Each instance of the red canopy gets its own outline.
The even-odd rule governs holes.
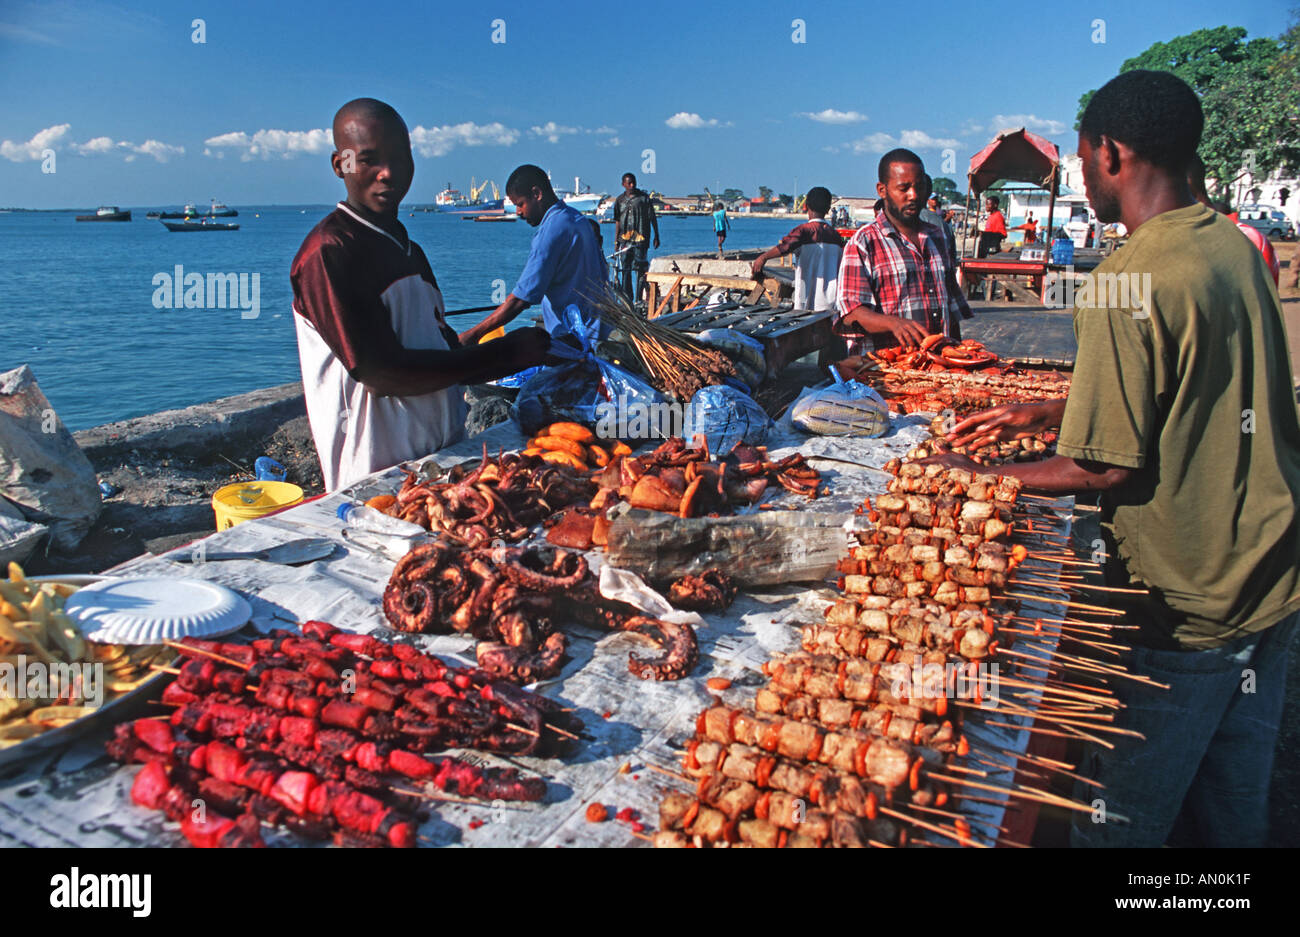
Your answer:
[[[1059,161],[1059,149],[1054,143],[1022,128],[1002,133],[972,157],[969,171],[970,189],[971,193],[981,193],[999,179],[1030,183],[1049,190],[1054,197],[1058,193],[1056,167]]]

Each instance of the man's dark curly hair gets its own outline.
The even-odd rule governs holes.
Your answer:
[[[1079,131],[1095,146],[1103,134],[1132,148],[1139,157],[1157,166],[1182,175],[1196,151],[1204,126],[1204,117],[1199,98],[1186,82],[1169,72],[1146,70],[1134,70],[1119,74],[1094,93],[1080,120]]]
[[[904,148],[896,148],[884,154],[881,158],[878,165],[878,181],[885,184],[889,181],[890,167],[895,163],[910,164],[924,167],[921,158],[911,150]]]

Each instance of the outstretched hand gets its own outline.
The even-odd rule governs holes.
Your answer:
[[[952,445],[979,448],[994,442],[1020,440],[1051,428],[1054,422],[1052,411],[1041,403],[1007,404],[974,414],[958,422],[945,437],[945,441]]]

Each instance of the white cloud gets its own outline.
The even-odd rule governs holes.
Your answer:
[[[549,121],[544,125],[531,127],[529,133],[535,136],[545,137],[551,144],[558,143],[562,136],[577,134],[582,132],[582,128],[562,125],[558,124],[554,121]]]
[[[446,155],[458,146],[479,146],[488,145],[511,146],[519,139],[519,132],[498,122],[482,125],[470,121],[454,125],[445,125],[429,128],[418,126],[411,131],[411,138],[414,149],[420,156],[433,157]]]
[[[1065,124],[1057,120],[1042,118],[1032,114],[1021,114],[1003,115],[999,114],[992,117],[987,132],[996,133],[1006,129],[1017,129],[1022,127],[1031,131],[1051,135],[1057,135],[1065,133],[1068,128]]]
[[[54,39],[47,35],[17,24],[0,22],[0,37],[16,41],[27,42],[49,45],[59,45]]]
[[[848,124],[864,122],[868,119],[867,115],[856,111],[842,111],[828,108],[818,112],[802,112],[795,115],[820,122],[831,124]]]
[[[0,156],[14,162],[18,162],[43,159],[42,152],[46,149],[56,149],[70,130],[70,124],[60,124],[43,129],[26,142],[15,142],[6,139],[0,142]]]
[[[152,157],[159,162],[167,162],[172,156],[184,155],[184,147],[169,145],[153,139],[149,139],[137,147],[132,147],[133,152]]]
[[[903,147],[914,150],[928,150],[959,147],[961,143],[957,139],[933,137],[924,131],[916,130],[903,130],[897,137],[883,132],[873,133],[849,144],[855,154],[884,153],[897,147]]]
[[[664,122],[670,129],[697,129],[709,127],[730,126],[730,122],[724,123],[715,118],[706,119],[697,113],[683,111],[673,115]]]
[[[607,135],[614,136],[619,132],[615,128],[603,125],[589,132],[599,135]]]
[[[597,143],[597,146],[604,147],[617,147],[622,145],[621,137],[613,136],[605,140]]]
[[[184,147],[166,144],[154,139],[150,139],[139,145],[126,141],[115,141],[106,136],[100,136],[79,144],[71,144],[71,149],[83,156],[97,156],[115,153],[123,154],[126,162],[133,162],[138,155],[150,156],[159,162],[167,162],[171,157],[185,154]]]
[[[332,132],[327,129],[316,129],[305,131],[290,131],[275,129],[261,129],[251,135],[241,131],[229,132],[205,139],[205,148],[228,148],[241,150],[240,161],[249,161],[255,158],[268,159],[276,156],[286,159],[300,155],[328,153],[332,150]]]

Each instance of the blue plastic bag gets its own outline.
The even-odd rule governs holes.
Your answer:
[[[598,434],[612,438],[649,438],[657,435],[646,415],[660,413],[667,409],[668,399],[636,375],[595,355],[593,350],[599,334],[599,324],[585,322],[577,306],[569,305],[557,323],[550,351],[551,355],[568,359],[568,363],[542,368],[521,387],[512,410],[515,421],[527,434],[558,420],[571,420],[598,427]],[[645,435],[625,430],[639,426],[648,428]]]
[[[700,389],[690,400],[684,419],[683,437],[690,443],[697,434],[705,437],[711,455],[720,459],[742,442],[757,446],[764,443],[775,424],[757,402],[750,395],[728,385],[715,385]]]

